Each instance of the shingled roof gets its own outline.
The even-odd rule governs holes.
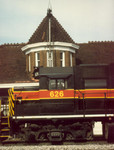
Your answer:
[[[10,44],[6,45],[1,45],[0,48],[0,83],[8,83],[27,82],[32,82],[27,73],[26,72],[26,57],[22,51],[21,52],[21,48],[26,44]],[[77,60],[80,60],[81,63],[86,64],[107,63],[106,64],[114,63],[114,42],[91,42],[87,43],[77,44],[81,47],[76,55]]]
[[[62,42],[75,43],[70,36],[61,25],[57,20],[52,14],[48,14],[47,12],[47,16],[46,16],[38,27],[29,40],[28,44],[30,44],[40,42],[48,42],[49,40],[49,17],[51,20],[51,41],[54,42],[59,41],[57,42]]]
[[[80,60],[80,63],[87,64],[94,64],[98,63],[96,64],[100,63],[103,64],[101,63],[109,64],[114,63],[114,42],[112,41],[99,41],[97,42],[90,42],[86,43],[78,44],[80,47],[80,48],[76,55],[77,60]]]
[[[24,54],[21,50],[21,46],[22,48],[23,44],[9,44],[7,45],[1,45],[0,48],[0,83],[10,83],[23,82],[27,82],[31,81],[26,72],[26,58]]]

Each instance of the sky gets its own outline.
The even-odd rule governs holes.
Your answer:
[[[88,41],[114,41],[114,0],[0,0],[0,45],[7,43],[24,43],[28,42],[28,41],[45,16],[47,15],[47,11],[48,7],[52,7],[52,13],[54,16],[59,22],[71,37],[76,43],[88,43]]]

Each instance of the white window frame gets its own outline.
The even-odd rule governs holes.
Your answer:
[[[53,51],[47,51],[47,67],[53,67]],[[49,57],[49,52],[51,55],[50,59]]]
[[[73,65],[73,60],[72,59],[73,55],[74,54],[70,53],[70,67],[74,66]]]
[[[28,67],[30,73],[31,71],[31,58],[29,53],[28,60]]]
[[[40,53],[38,52],[35,53],[35,66],[38,67],[40,66],[39,63],[40,63]],[[39,55],[39,57],[38,56]],[[39,58],[39,59],[38,59]]]
[[[60,62],[63,62],[61,64],[63,65],[60,67],[65,67],[65,52],[60,52],[60,56],[62,53],[62,58],[60,58]]]

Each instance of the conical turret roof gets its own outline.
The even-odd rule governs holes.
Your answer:
[[[33,34],[29,40],[28,44],[36,43],[41,42],[48,42],[49,40],[49,18],[51,21],[51,42],[62,42],[75,43],[70,36],[64,29],[54,16],[51,14],[51,10],[48,14],[47,12],[47,16],[43,19],[41,23]]]

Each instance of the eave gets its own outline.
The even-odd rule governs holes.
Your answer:
[[[50,42],[52,43],[46,42],[38,42],[40,43],[29,44],[21,48],[21,50],[25,52],[25,54],[28,54],[32,52],[36,52],[46,50],[51,50],[49,49],[53,50],[56,50],[69,51],[73,53],[75,53],[78,48],[79,50],[79,46],[75,44],[71,43],[61,42]]]

